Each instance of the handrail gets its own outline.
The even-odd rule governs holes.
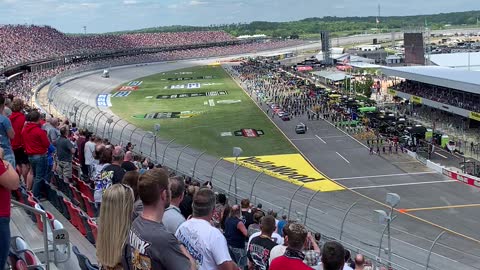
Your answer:
[[[50,270],[50,263],[49,252],[48,243],[47,228],[47,224],[48,218],[46,212],[44,211],[39,210],[27,205],[11,199],[11,203],[14,205],[22,208],[35,213],[41,215],[43,219],[43,234],[42,232],[44,239],[44,249],[46,260],[45,262],[46,270]]]

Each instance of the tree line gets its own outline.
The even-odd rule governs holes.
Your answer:
[[[308,18],[296,21],[282,22],[276,22],[256,21],[248,23],[241,23],[223,24],[204,26],[188,26],[180,25],[155,27],[142,29],[133,31],[121,32],[115,33],[138,33],[161,32],[202,31],[215,31],[222,30],[234,36],[262,34],[273,37],[282,38],[292,37],[293,38],[314,36],[319,34],[322,30],[329,31],[335,36],[350,34],[361,34],[371,30],[380,31],[388,31],[422,27],[428,26],[431,29],[435,30],[458,26],[473,25],[479,25],[480,11],[467,11],[465,12],[457,12],[426,15],[404,16],[391,16],[378,18],[379,23],[377,25],[377,17],[373,16],[365,17],[335,17],[329,16],[320,18],[316,17],[312,18]]]

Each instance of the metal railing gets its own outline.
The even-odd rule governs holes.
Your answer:
[[[28,211],[32,212],[41,216],[43,221],[43,233],[42,231],[44,249],[45,255],[45,264],[40,266],[45,266],[45,270],[50,270],[50,260],[49,253],[48,236],[47,225],[48,217],[45,211],[42,211],[11,199],[11,203],[16,206],[24,209]]]
[[[48,95],[57,111],[67,116],[81,128],[86,128],[99,135],[108,134],[110,141],[115,144],[124,144],[128,142],[137,145],[134,151],[170,168],[175,168],[178,174],[195,177],[198,181],[211,181],[216,189],[226,194],[233,200],[240,200],[244,198],[250,198],[252,202],[263,204],[265,208],[270,208],[281,214],[289,214],[290,219],[297,219],[313,231],[321,232],[325,239],[336,239],[353,251],[364,254],[379,267],[390,265],[395,269],[407,270],[424,269],[441,269],[446,265],[455,264],[455,269],[479,269],[474,267],[480,260],[480,248],[478,244],[453,234],[441,238],[446,243],[439,243],[435,237],[443,231],[433,226],[429,227],[429,232],[419,235],[411,234],[398,223],[419,222],[406,215],[400,215],[392,226],[392,248],[393,258],[391,262],[377,255],[382,250],[378,242],[384,227],[372,221],[373,207],[380,208],[368,200],[352,193],[345,197],[340,193],[322,193],[293,185],[285,181],[279,181],[265,174],[242,167],[234,168],[232,163],[219,159],[187,146],[176,144],[174,140],[161,139],[152,133],[145,131],[110,113],[89,105],[81,100],[86,97],[74,96],[67,90],[59,86],[70,80],[87,75],[103,67],[97,66],[86,68],[80,75],[81,70],[70,71],[52,79]],[[235,178],[238,185],[232,193],[232,178]],[[462,263],[449,259],[453,256],[463,259]],[[152,153],[153,144],[159,152]],[[431,253],[434,245],[438,253]],[[463,250],[454,245],[461,243]],[[351,206],[354,201],[357,205]]]

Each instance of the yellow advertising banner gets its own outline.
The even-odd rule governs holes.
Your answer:
[[[480,113],[474,112],[470,112],[469,118],[477,121],[480,121]]]
[[[287,154],[283,155],[273,155],[249,157],[242,157],[238,158],[238,164],[240,165],[265,174],[300,186],[302,185],[306,188],[316,191],[326,192],[344,190],[344,188],[328,178],[328,177],[319,172],[313,167],[299,154]],[[233,163],[235,162],[235,158],[226,158],[224,159]]]
[[[411,102],[419,104],[422,104],[422,98],[417,96],[413,96],[413,94],[410,99],[411,101]]]

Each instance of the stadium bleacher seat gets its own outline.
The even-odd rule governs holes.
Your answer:
[[[88,216],[81,212],[80,213],[80,218],[82,222],[84,228],[85,228],[86,233],[85,237],[86,235],[87,241],[88,239],[90,243],[95,244],[95,239],[93,235],[92,230],[88,222],[89,218]]]
[[[93,191],[91,187],[88,184],[81,180],[79,180],[78,183],[78,189],[81,193],[87,197],[92,201],[94,201]]]
[[[28,270],[28,267],[25,261],[21,260],[17,260],[19,261],[16,261],[15,268],[15,270]]]
[[[97,216],[97,209],[95,203],[89,198],[82,193],[81,195],[85,206],[86,207],[86,211],[85,211],[88,215],[89,217],[94,218]]]
[[[96,244],[97,236],[97,229],[98,231],[97,224],[91,219],[88,220],[88,224],[90,227]]]
[[[82,197],[80,192],[76,187],[71,184],[69,184],[69,188],[73,196],[72,204],[73,202],[74,204],[74,205],[78,206],[85,212],[87,211]]]
[[[95,265],[93,265],[87,257],[79,251],[77,246],[72,246],[72,250],[76,256],[77,258],[78,264],[81,270],[97,269],[99,268]]]
[[[34,270],[39,269],[43,269],[43,267],[39,267],[40,264],[41,266],[41,262],[23,238],[19,236],[15,236],[10,239],[10,252],[16,257],[15,262],[15,267],[17,265],[18,261],[22,261],[26,264],[28,269],[32,269]]]
[[[65,199],[61,193],[59,192],[61,191],[57,191],[57,203],[58,201],[59,210],[63,215],[66,219],[70,220],[71,219],[70,214],[68,210],[68,208],[66,204],[65,203]]]
[[[37,213],[35,213],[36,219],[37,228],[42,232],[43,232],[43,219],[41,215]],[[47,224],[47,231],[49,227],[50,229],[52,225],[52,224],[55,219],[55,218],[51,212],[46,211],[48,221]],[[44,210],[39,203],[36,203],[34,206],[35,209],[46,212]]]
[[[80,225],[79,225],[81,222],[77,212],[74,210],[75,206],[69,201],[64,198],[63,197],[63,201],[66,206],[67,207],[70,218],[70,221],[74,227],[75,226],[78,229]]]

